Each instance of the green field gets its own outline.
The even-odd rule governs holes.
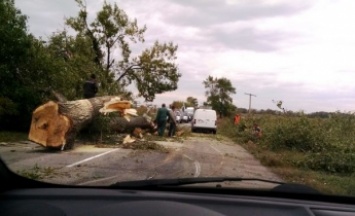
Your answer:
[[[233,139],[236,143],[241,144],[265,165],[269,167],[287,181],[301,183],[317,188],[321,192],[333,194],[355,195],[355,117],[350,114],[334,113],[324,117],[311,117],[304,115],[278,115],[256,114],[249,117],[243,116],[241,121],[238,125],[234,125],[232,119],[223,118],[220,123],[219,128],[222,128],[219,133]],[[253,123],[258,123],[262,130],[262,135],[259,139],[253,135],[252,130]]]

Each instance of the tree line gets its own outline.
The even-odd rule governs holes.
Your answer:
[[[206,91],[205,92],[206,100],[201,104],[205,107],[210,107],[218,113],[220,117],[228,116],[234,114],[237,108],[233,103],[232,94],[236,94],[236,90],[233,86],[230,80],[224,77],[220,78],[214,77],[209,75],[202,83],[204,86]],[[189,96],[185,101],[173,101],[172,105],[173,105],[180,110],[183,106],[188,107],[196,107],[194,108],[200,107],[196,97]]]
[[[94,16],[93,21],[89,22],[87,7],[83,0],[75,0],[80,10],[76,16],[65,19],[65,28],[55,32],[47,38],[36,37],[27,30],[27,21],[28,17],[15,7],[15,0],[0,0],[0,130],[28,130],[32,112],[36,107],[49,100],[54,99],[53,90],[62,94],[69,100],[81,99],[83,94],[82,84],[92,73],[96,74],[100,84],[100,90],[98,95],[120,95],[128,99],[133,99],[133,94],[127,90],[127,86],[132,84],[136,86],[140,96],[147,101],[153,101],[156,95],[164,92],[176,90],[179,79],[182,75],[176,63],[178,46],[172,42],[155,41],[149,48],[144,49],[137,55],[132,55],[132,47],[140,45],[145,42],[144,38],[147,27],[143,25],[139,25],[137,19],[133,19],[115,3],[111,4],[105,1],[100,9]],[[206,99],[201,105],[212,107],[221,117],[232,115],[237,112],[242,113],[246,111],[242,108],[237,109],[233,102],[231,95],[236,94],[236,90],[229,79],[209,76],[201,83],[205,88]],[[190,96],[184,101],[174,101],[173,105],[178,108],[185,106],[198,107],[199,103],[195,97]],[[309,114],[309,116],[329,117],[329,113],[321,112]],[[276,114],[280,111],[266,110],[261,110],[257,113]],[[286,112],[290,115],[293,114],[291,110]]]

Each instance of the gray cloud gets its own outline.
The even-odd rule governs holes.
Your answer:
[[[76,15],[78,8],[74,0],[57,1],[37,0],[30,1],[26,0],[16,0],[15,5],[20,9],[22,13],[28,16],[29,31],[35,35],[45,37],[58,30],[62,30],[64,27],[64,18]]]
[[[264,52],[274,51],[280,49],[281,47],[280,45],[283,41],[295,36],[289,33],[283,32],[267,32],[259,31],[251,27],[247,27],[249,28],[244,28],[232,31],[226,32],[227,31],[218,30],[212,31],[209,35],[213,40],[222,44],[230,48],[236,49],[247,50],[251,50],[255,51]]]
[[[293,1],[291,5],[289,2],[281,2],[277,4],[266,4],[259,1],[242,1],[237,4],[232,5],[220,0],[210,0],[206,1],[202,0],[171,0],[181,7],[174,13],[167,14],[168,19],[171,23],[179,25],[204,26],[230,22],[251,20],[255,19],[268,17],[287,16],[293,15],[310,7],[310,3],[305,1],[298,1],[298,4]]]
[[[195,96],[201,104],[205,99],[202,81],[214,70],[218,69],[222,74],[226,74],[238,91],[233,97],[235,104],[239,107],[248,107],[248,98],[243,92],[250,92],[257,95],[252,106],[258,109],[277,109],[272,100],[283,100],[287,109],[296,111],[300,110],[313,111],[321,110],[332,111],[338,108],[352,110],[354,94],[355,89],[347,89],[340,93],[333,89],[321,92],[313,92],[314,87],[300,83],[283,82],[278,79],[279,71],[261,71],[239,72],[236,65],[233,71],[220,71],[222,68],[214,68],[216,63],[212,60],[227,51],[250,50],[263,53],[282,50],[284,44],[294,44],[288,42],[298,36],[293,33],[281,31],[267,31],[254,28],[253,24],[257,21],[275,17],[283,17],[286,21],[289,16],[296,15],[310,8],[315,3],[307,0],[283,1],[271,4],[266,0],[238,0],[236,5],[228,5],[226,1],[216,0],[173,0],[151,1],[137,0],[133,1],[113,0],[107,0],[111,2],[116,2],[132,18],[137,18],[140,26],[147,24],[146,43],[132,45],[133,56],[137,54],[143,49],[150,46],[155,40],[164,41],[172,41],[179,45],[178,56],[179,68],[183,75],[180,81],[178,90],[158,95],[154,103],[159,104],[163,102],[168,103],[178,99],[184,100],[188,96]],[[64,17],[75,16],[78,10],[74,0],[51,1],[43,0],[16,0],[16,6],[21,9],[23,13],[29,16],[29,31],[37,36],[48,36],[54,31],[64,29]],[[87,0],[91,16],[101,7],[102,1]],[[348,69],[341,73],[352,73]],[[295,33],[299,29],[295,28]]]

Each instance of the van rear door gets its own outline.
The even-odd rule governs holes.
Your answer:
[[[216,112],[213,110],[203,109],[199,109],[195,111],[195,112],[192,124],[192,128],[199,128],[204,129],[202,128],[211,129],[215,129],[216,127]]]

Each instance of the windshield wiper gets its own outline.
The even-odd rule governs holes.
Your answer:
[[[202,183],[209,183],[220,182],[231,181],[235,182],[246,181],[256,181],[276,184],[280,185],[286,183],[282,182],[276,181],[257,178],[249,178],[229,177],[202,177],[198,178],[188,178],[166,179],[156,179],[146,180],[132,181],[118,182],[111,185],[111,187],[148,187],[169,186],[176,186],[193,184]]]

